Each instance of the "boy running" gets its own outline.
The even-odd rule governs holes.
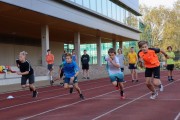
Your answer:
[[[166,67],[168,71],[168,81],[171,82],[174,80],[172,74],[174,67],[174,60],[172,60],[176,57],[175,56],[174,52],[172,52],[172,48],[173,47],[169,46],[167,48],[168,51],[167,54],[169,58],[166,60]]]
[[[124,83],[124,76],[122,71],[121,73],[119,61],[117,57],[116,58],[116,53],[114,49],[112,48],[111,47],[108,51],[108,55],[110,55],[104,59],[107,61],[107,68],[108,72],[111,82],[115,87],[119,87],[121,99],[125,99],[124,90],[123,81]]]
[[[132,47],[131,46],[130,51],[128,55],[129,68],[131,72],[132,80],[132,82],[138,82],[138,75],[136,71],[137,67],[138,58],[137,55],[134,50],[134,47]]]
[[[49,49],[47,50],[46,61],[48,64],[47,69],[48,67],[50,79],[50,85],[52,83],[53,77],[52,79],[53,69],[54,60],[54,56],[55,55],[51,54],[51,50]]]
[[[64,88],[69,89],[70,87],[70,93],[74,92],[73,91],[73,87],[75,87],[79,94],[81,100],[82,99],[83,101],[84,97],[78,85],[78,81],[77,77],[79,73],[79,69],[76,63],[76,61],[75,63],[72,59],[72,55],[68,53],[66,55],[66,61],[61,64],[63,65],[60,65],[59,74],[61,74],[61,71],[63,67],[65,77],[64,80]]]
[[[155,88],[155,87],[159,87],[161,92],[162,90],[163,92],[163,87],[160,80],[160,63],[158,59],[157,53],[161,53],[165,55],[166,58],[167,56],[167,54],[163,51],[158,48],[148,48],[148,42],[144,41],[140,41],[139,43],[138,41],[138,45],[141,50],[138,53],[140,65],[142,68],[143,66],[142,62],[143,63],[144,61],[144,65],[146,69],[145,72],[146,84],[150,91],[152,91],[152,96],[151,94],[150,99],[156,99],[157,95],[158,97],[158,93]],[[153,80],[152,78],[153,76]]]
[[[38,92],[37,92],[35,87],[34,84],[35,80],[34,79],[34,72],[30,64],[26,59],[26,57],[27,53],[24,51],[22,52],[20,52],[19,57],[20,58],[16,60],[16,63],[20,70],[21,71],[16,73],[19,75],[22,75],[21,80],[21,84],[22,88],[24,88],[29,87],[31,92],[32,90],[33,92],[32,98],[33,96],[33,98],[37,97]],[[27,80],[29,80],[29,84],[27,84]]]

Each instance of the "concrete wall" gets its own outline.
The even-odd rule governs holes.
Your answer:
[[[34,46],[20,45],[8,44],[4,44],[0,43],[0,56],[1,54],[0,61],[0,65],[15,65],[15,61],[18,56],[18,53],[23,50],[28,52],[28,56],[27,58],[31,63],[34,66],[41,65],[41,47]],[[50,47],[52,50],[52,52],[55,56],[55,65],[59,65],[61,62],[61,56],[63,52],[64,48],[64,43],[56,42],[50,42]]]

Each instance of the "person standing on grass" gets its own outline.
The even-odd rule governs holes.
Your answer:
[[[167,54],[169,58],[166,60],[166,67],[168,71],[168,81],[171,82],[175,79],[173,79],[173,75],[172,72],[173,74],[174,64],[174,60],[172,60],[176,57],[175,56],[174,52],[172,52],[172,48],[173,47],[169,46],[167,48],[168,51]]]
[[[85,78],[90,79],[89,74],[89,63],[90,59],[89,55],[88,55],[86,50],[84,50],[84,53],[81,58],[82,67],[83,73],[83,79],[87,79]]]
[[[34,71],[31,66],[30,64],[26,59],[27,52],[23,51],[19,53],[19,59],[16,60],[16,63],[17,65],[20,70],[21,71],[17,72],[18,75],[22,75],[21,80],[21,84],[22,88],[24,88],[29,87],[30,91],[34,92],[33,93],[32,97],[34,98],[37,97],[38,91],[37,93],[36,89],[34,85],[35,81],[34,75]],[[29,84],[27,84],[27,80],[29,80]]]
[[[140,49],[139,53],[138,51],[139,61],[140,67],[145,67],[145,73],[146,85],[148,88],[152,93],[152,96],[151,94],[150,99],[156,99],[158,95],[158,91],[157,93],[155,86],[156,87],[160,88],[160,91],[163,91],[163,87],[164,88],[161,82],[160,77],[160,63],[157,55],[155,54],[160,53],[162,53],[167,59],[168,57],[168,56],[164,51],[159,49],[160,48],[148,48],[148,42],[146,41],[140,41],[139,40],[138,45]],[[143,64],[144,62],[144,66]]]
[[[83,101],[84,97],[78,85],[78,77],[77,79],[79,72],[79,68],[76,62],[72,60],[72,55],[69,53],[67,53],[66,56],[66,61],[61,64],[59,70],[59,74],[61,74],[62,67],[64,70],[64,76],[65,74],[64,83],[64,88],[69,89],[70,89],[70,94],[74,93],[73,92],[73,87],[75,87],[79,94],[81,100],[82,99]]]
[[[47,69],[48,67],[50,79],[50,85],[53,79],[52,75],[53,73],[53,69],[54,59],[54,55],[52,54],[50,49],[47,50],[46,61],[48,64]]]
[[[134,51],[134,47],[132,47],[131,46],[130,51],[128,54],[129,70],[130,68],[132,78],[132,82],[138,82],[138,75],[137,70],[136,72],[138,59],[136,52]]]
[[[110,55],[105,58],[105,59],[107,62],[107,69],[112,85],[114,85],[114,86],[119,88],[120,92],[121,99],[125,99],[124,88],[123,81],[124,83],[124,76],[123,72],[121,72],[120,68],[121,68],[118,58],[116,56],[116,51],[112,48],[111,47],[108,51],[108,55]]]
[[[75,51],[75,49],[73,49],[72,52],[72,60],[76,62],[77,62],[77,57]]]

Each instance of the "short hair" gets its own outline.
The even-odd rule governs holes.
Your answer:
[[[66,57],[68,57],[72,58],[72,54],[68,53],[66,53]]]
[[[51,51],[52,50],[48,49],[47,52]]]
[[[119,52],[120,50],[122,53],[122,49],[120,47],[117,51]]]
[[[168,45],[167,49],[167,51],[170,47],[172,51],[172,47],[170,45],[169,47]]]
[[[148,42],[146,41],[139,41],[138,44],[139,49],[140,48],[144,45],[147,44],[148,46]]]
[[[113,53],[116,54],[116,52],[114,48],[110,48],[108,51],[108,55],[109,53]]]
[[[25,56],[28,54],[26,51],[25,51],[23,51],[18,54]]]
[[[88,50],[84,50],[84,52],[86,51]]]
[[[133,49],[135,47],[130,47]]]

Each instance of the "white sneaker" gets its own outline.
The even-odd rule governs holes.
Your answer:
[[[164,87],[165,86],[161,85],[160,90],[162,93],[164,91]]]
[[[154,100],[155,99],[157,98],[158,94],[158,92],[154,92],[156,93],[152,93],[152,96],[151,94],[150,99]]]

